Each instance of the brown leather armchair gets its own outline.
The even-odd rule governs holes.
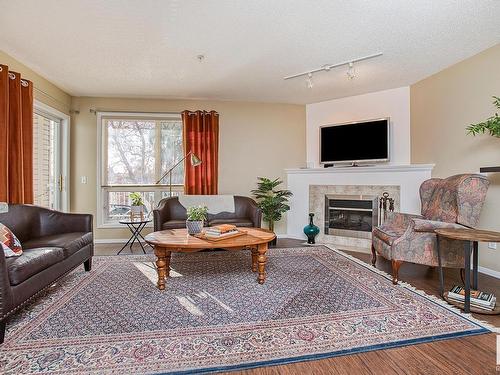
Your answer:
[[[30,205],[9,205],[9,212],[0,214],[0,222],[10,228],[20,241],[23,248],[22,256],[5,258],[4,252],[0,250],[0,343],[3,342],[7,318],[14,312],[28,303],[37,295],[83,262],[86,271],[90,271],[93,252],[93,236],[92,215],[86,214],[74,214],[64,213]]]
[[[216,214],[209,214],[206,226],[212,226],[222,224],[232,224],[241,227],[261,227],[262,212],[254,200],[248,197],[240,196],[234,196],[235,213],[223,212]],[[178,229],[187,227],[185,222],[187,218],[186,208],[181,205],[177,197],[165,198],[160,201],[157,208],[153,211],[154,219],[154,230],[159,231],[167,229]]]

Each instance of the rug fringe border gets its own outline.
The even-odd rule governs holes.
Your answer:
[[[396,287],[399,286],[407,289],[417,294],[426,298],[450,311],[455,313],[484,328],[485,328],[495,333],[500,333],[500,328],[497,327],[488,322],[476,318],[470,313],[465,313],[460,309],[433,295],[428,294],[424,291],[416,288],[410,284],[399,279]],[[386,272],[370,265],[363,261],[334,247],[334,246],[327,244],[321,244],[321,245],[337,253],[374,272],[384,277],[392,282],[392,276]]]

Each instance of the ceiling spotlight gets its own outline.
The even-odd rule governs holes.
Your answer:
[[[349,62],[348,67],[347,73],[346,73],[349,80],[351,80],[355,78],[355,76],[356,76],[353,62]]]
[[[307,88],[312,89],[314,84],[313,85],[312,76],[313,76],[312,73],[308,73],[306,81],[306,84]]]

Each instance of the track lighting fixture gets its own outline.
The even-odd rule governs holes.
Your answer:
[[[323,65],[319,68],[299,73],[284,77],[284,81],[290,79],[303,76],[307,76],[306,80],[307,88],[312,88],[313,86],[312,77],[313,73],[323,71],[327,72],[334,68],[342,66],[348,66],[347,75],[348,79],[352,79],[355,78],[356,74],[354,67],[354,63],[378,57],[383,55],[383,52],[374,54],[334,64],[327,64]]]
[[[313,76],[312,73],[307,74],[306,85],[308,89],[312,89],[314,84],[313,85],[312,76]]]
[[[355,78],[355,73],[354,64],[353,62],[349,62],[347,73],[346,73],[349,80],[351,80]]]

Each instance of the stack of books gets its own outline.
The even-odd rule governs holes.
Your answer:
[[[206,237],[217,238],[225,237],[239,233],[236,227],[236,226],[228,224],[224,224],[215,226],[207,228],[206,227],[205,234]]]
[[[492,293],[488,293],[475,290],[471,290],[471,295],[470,301],[471,307],[482,310],[489,311],[493,311],[495,307],[496,303],[496,297]],[[460,286],[453,286],[448,293],[448,300],[453,301],[464,304],[465,298],[465,291],[464,287]]]

